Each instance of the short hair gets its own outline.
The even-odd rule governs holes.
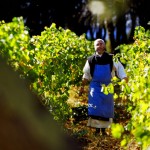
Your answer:
[[[105,45],[105,43],[103,39],[96,39],[94,42],[94,49],[98,41],[102,41]]]

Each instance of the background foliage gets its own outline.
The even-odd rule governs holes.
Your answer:
[[[86,59],[90,55],[94,52],[93,43],[85,38],[85,35],[78,36],[69,30],[70,29],[65,30],[61,27],[56,28],[56,24],[53,23],[50,28],[46,28],[41,34],[40,36],[36,36],[30,37],[29,35],[28,28],[24,26],[23,18],[13,18],[12,22],[8,23],[2,21],[0,25],[0,54],[7,59],[8,64],[20,72],[20,77],[29,80],[31,90],[42,97],[42,103],[53,115],[56,121],[64,122],[68,117],[72,110],[71,109],[66,102],[69,96],[69,90],[71,86],[79,86],[82,75],[82,69]],[[118,96],[126,101],[126,109],[131,114],[131,118],[127,124],[124,125],[112,124],[112,133],[114,137],[123,139],[121,143],[125,148],[133,135],[137,143],[145,150],[150,142],[149,135],[150,137],[150,72],[149,68],[150,60],[150,53],[149,55],[150,47],[150,30],[145,31],[144,27],[138,27],[135,31],[134,37],[135,43],[128,45],[123,44],[119,46],[121,53],[117,54],[115,58],[119,57],[121,62],[125,65],[127,74],[129,78],[128,84],[123,82],[125,81],[117,82],[121,88],[121,92]],[[121,133],[123,134],[116,134]]]
[[[150,90],[150,39],[150,32],[149,30],[145,31],[146,30],[142,27],[138,27],[135,29],[134,38],[134,43],[129,45],[125,45],[125,44],[119,46],[118,48],[120,49],[121,53],[116,55],[119,55],[121,62],[125,64],[126,68],[126,71],[129,78],[129,80],[128,84],[123,84],[125,83],[120,82],[121,88],[122,86],[122,91],[120,94],[121,97],[127,101],[127,111],[131,113],[131,118],[130,120],[124,128],[120,127],[114,126],[113,131],[118,130],[125,133],[130,133],[128,134],[123,135],[122,146],[124,146],[128,143],[132,136],[134,136],[138,144],[141,145],[142,149],[146,149],[147,148],[150,141]]]
[[[28,31],[23,22],[23,18],[14,18],[12,22],[8,23],[1,23],[0,33],[1,39],[0,38],[1,55],[7,58],[9,64],[14,67],[15,70],[19,70],[21,78],[27,78],[31,83],[31,89],[40,95],[43,99],[42,103],[49,109],[54,116],[56,120],[65,120],[69,112],[68,106],[66,102],[69,95],[68,91],[71,85],[79,84],[79,82],[81,79],[83,66],[88,55],[94,52],[92,42],[86,40],[85,35],[79,37],[74,33],[69,30],[70,29],[65,30],[61,27],[57,28],[55,24],[52,24],[50,28],[46,28],[41,34],[41,36],[37,36],[29,37]]]

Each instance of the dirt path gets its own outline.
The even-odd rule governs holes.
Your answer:
[[[70,121],[69,120],[66,124],[66,128],[70,131],[68,132],[73,136],[75,140],[77,140],[80,146],[83,150],[141,150],[134,141],[134,140],[128,144],[127,148],[124,148],[120,146],[121,139],[115,139],[115,138],[111,136],[111,129],[107,129],[107,134],[109,135],[104,136],[98,135],[100,136],[95,136],[94,133],[95,130],[86,126],[87,122],[87,120],[83,120],[85,121],[79,121],[78,123],[74,124]]]
[[[85,121],[80,121],[76,124],[74,124],[74,125],[68,122],[66,125],[66,127],[70,130],[70,134],[72,132],[73,137],[78,140],[79,145],[81,146],[83,150],[123,150],[120,146],[120,140],[116,139],[114,139],[111,135],[110,130],[107,130],[108,135],[104,136],[98,135],[100,136],[95,136],[94,133],[95,130],[86,126],[87,120],[83,120]]]
[[[131,140],[132,142],[128,144],[127,148],[122,148],[120,143],[121,141],[121,139],[116,139],[111,136],[111,129],[107,129],[107,131],[108,135],[102,137],[101,135],[97,136],[93,135],[95,130],[86,126],[87,122],[87,119],[85,115],[86,110],[85,112],[81,107],[81,111],[80,109],[75,110],[77,113],[78,114],[73,117],[76,117],[77,121],[75,122],[74,122],[71,120],[70,120],[66,123],[66,127],[73,136],[79,143],[80,147],[84,150],[140,150],[140,149],[134,141],[135,140]],[[129,120],[130,116],[126,111],[125,105],[125,101],[119,99],[115,101],[115,116],[114,120],[115,124],[116,122],[124,125],[127,124],[128,120]],[[87,105],[87,92],[88,88],[86,86],[86,90],[85,94],[80,97],[77,94],[78,89],[75,87],[71,89],[70,96],[70,97],[68,101],[70,105],[76,108],[76,107],[85,106]]]

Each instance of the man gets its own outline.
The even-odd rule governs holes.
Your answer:
[[[110,94],[106,95],[101,91],[102,87],[102,84],[108,85],[111,81],[112,76],[114,76],[114,72],[116,72],[118,77],[122,80],[124,80],[123,79],[127,81],[127,77],[123,66],[120,62],[113,62],[113,60],[112,55],[108,54],[106,51],[106,47],[105,42],[101,39],[96,39],[94,42],[95,54],[89,57],[88,58],[85,65],[83,69],[84,75],[83,73],[82,84],[80,91],[80,96],[84,91],[84,86],[90,81],[89,91],[88,98],[88,115],[89,117],[87,126],[93,127],[96,128],[96,132],[94,133],[99,134],[106,135],[106,133],[105,129],[109,127],[112,122],[112,118],[114,118],[114,107],[113,94]]]

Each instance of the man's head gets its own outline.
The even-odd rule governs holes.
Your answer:
[[[100,39],[96,39],[94,42],[94,46],[95,50],[98,54],[103,54],[106,48],[106,46],[104,40]]]

